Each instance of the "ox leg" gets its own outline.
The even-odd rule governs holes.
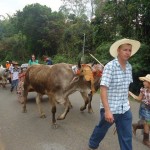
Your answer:
[[[41,108],[41,103],[42,95],[38,93],[37,92],[36,100],[36,104],[37,104],[40,115],[40,118],[46,118],[46,116],[44,112],[43,111],[42,106]]]
[[[73,107],[69,99],[68,98],[69,108],[72,109]]]
[[[7,81],[4,77],[2,80],[2,87],[5,88],[6,88],[6,85]]]
[[[86,92],[80,92],[83,98],[85,103],[84,104],[80,109],[80,111],[84,111],[86,108],[88,104],[88,112],[90,113],[94,112],[93,111],[91,104],[92,98],[92,93],[91,91],[88,95]]]
[[[89,113],[93,113],[93,110],[91,105],[92,97],[93,97],[92,90],[88,95],[88,101],[89,99],[88,106],[88,111]]]
[[[56,122],[56,116],[55,118],[56,111],[56,107],[55,100],[56,102],[55,97],[54,95],[48,95],[50,104],[52,105],[51,111],[52,113],[52,124],[53,128],[57,128],[58,126]]]
[[[29,91],[25,90],[23,92],[23,103],[24,101],[23,106],[23,111],[21,112],[26,113],[27,112],[26,105],[28,92]]]
[[[2,87],[5,88],[6,88],[6,86],[3,82]]]
[[[80,92],[82,97],[84,100],[84,105],[80,107],[80,111],[84,111],[86,109],[88,102],[89,102],[88,97],[86,92]]]
[[[65,110],[64,111],[57,119],[57,120],[61,120],[65,119],[66,116],[69,111],[70,107],[70,103],[71,104],[68,97],[67,96],[64,106],[65,106]]]

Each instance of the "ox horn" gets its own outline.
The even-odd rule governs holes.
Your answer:
[[[81,60],[79,60],[78,63],[78,68],[81,68]]]
[[[93,67],[95,63],[96,65],[96,62],[94,61],[91,66]]]

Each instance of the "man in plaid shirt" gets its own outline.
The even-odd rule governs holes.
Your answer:
[[[140,42],[135,40],[127,39],[123,39],[116,41],[110,48],[110,53],[114,58],[114,59],[106,64],[104,68],[100,85],[101,106],[100,111],[100,115],[101,117],[99,122],[97,126],[95,127],[93,132],[89,140],[89,149],[87,150],[93,150],[97,148],[105,136],[109,128],[115,123],[119,141],[120,147],[121,150],[132,150],[132,115],[130,109],[128,97],[129,87],[130,83],[133,81],[132,76],[132,68],[128,61],[129,58],[137,52],[140,47]]]

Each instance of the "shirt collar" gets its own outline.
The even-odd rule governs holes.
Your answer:
[[[119,68],[120,64],[118,60],[118,58],[115,58],[115,59],[116,64]],[[129,67],[129,62],[127,61],[126,63],[126,67]]]

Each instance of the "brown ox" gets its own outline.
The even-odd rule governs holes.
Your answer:
[[[88,111],[92,113],[91,102],[90,103],[91,99],[92,96],[89,97],[91,89],[91,82],[85,80],[85,75],[84,77],[83,72],[87,72],[81,69],[79,74],[78,75],[73,72],[72,67],[74,65],[70,64],[69,64],[62,63],[50,66],[44,65],[35,65],[28,68],[25,76],[24,87],[24,97],[23,112],[26,112],[26,104],[28,92],[33,90],[37,92],[36,102],[38,106],[40,113],[41,118],[42,117],[46,117],[40,105],[41,99],[44,94],[48,95],[50,103],[51,103],[52,107],[52,122],[56,127],[56,121],[55,117],[56,109],[56,103],[64,104],[65,108],[64,112],[56,119],[60,120],[64,119],[69,111],[71,104],[69,100],[68,96],[76,91],[80,92],[83,98],[85,103],[84,104],[80,109],[82,111],[87,108],[86,107],[88,103]],[[96,91],[99,88],[100,76],[96,76],[94,79],[94,85]]]

